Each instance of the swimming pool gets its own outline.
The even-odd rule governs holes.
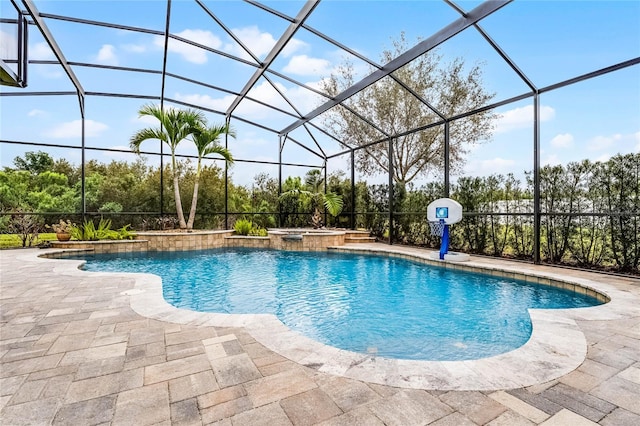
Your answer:
[[[151,253],[144,256],[97,255],[88,257],[84,269],[89,271],[148,272],[162,276],[164,298],[174,306],[206,312],[249,313],[272,313],[290,328],[325,344],[351,351],[393,358],[427,360],[461,360],[482,358],[506,352],[523,345],[531,334],[531,322],[527,308],[562,308],[592,306],[600,304],[595,298],[556,288],[479,274],[447,270],[392,257],[320,252],[312,253],[242,249],[219,249],[195,252]]]

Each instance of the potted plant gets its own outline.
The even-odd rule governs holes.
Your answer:
[[[58,224],[52,224],[51,226],[47,225],[47,228],[51,228],[56,234],[58,241],[66,241],[70,240],[71,236],[71,231],[74,225],[72,224],[70,220],[64,221],[61,218]]]

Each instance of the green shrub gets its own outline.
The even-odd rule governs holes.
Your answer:
[[[263,237],[267,237],[268,236],[268,232],[267,229],[255,226],[251,229],[251,230],[248,235],[253,236]]]
[[[235,222],[234,227],[234,231],[235,231],[237,235],[249,235],[253,227],[253,223],[251,221],[243,219],[239,219]]]
[[[115,213],[119,213],[123,211],[123,207],[120,203],[111,201],[102,205],[98,210],[100,212],[108,213],[109,212]]]
[[[98,224],[97,228],[92,220],[87,220],[81,225],[74,225],[71,230],[71,236],[76,239],[82,241],[114,240],[129,239],[133,239],[136,235],[128,229],[130,225],[126,225],[118,230],[112,230],[111,228],[112,220],[101,218]]]
[[[81,241],[95,241],[100,240],[99,233],[102,237],[110,226],[110,222],[108,223],[101,219],[98,230],[92,220],[85,220],[83,224],[79,225],[74,225],[71,229],[71,237]]]
[[[133,231],[128,228],[132,225],[128,224],[117,230],[119,235],[119,239],[125,239],[130,240],[134,239],[136,235]]]
[[[256,236],[265,237],[269,235],[266,229],[261,227],[254,223],[250,220],[244,219],[237,219],[234,225],[234,230],[237,235],[250,236]]]

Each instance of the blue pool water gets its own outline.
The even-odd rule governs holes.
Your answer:
[[[292,329],[323,343],[347,350],[393,358],[429,360],[455,360],[476,359],[506,352],[521,346],[529,339],[532,327],[527,308],[560,308],[594,306],[601,303],[594,298],[556,288],[480,274],[452,271],[395,258],[335,253],[311,253],[241,249],[221,249],[207,251],[134,255],[89,255],[84,269],[89,271],[144,272],[157,274],[162,277],[164,298],[174,306],[203,312],[248,313],[272,313]]]

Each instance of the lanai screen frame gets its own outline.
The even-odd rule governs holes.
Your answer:
[[[126,152],[107,148],[89,148],[85,146],[85,100],[87,96],[124,97],[159,102],[162,108],[167,103],[196,109],[223,116],[227,124],[237,120],[274,134],[278,139],[278,162],[241,159],[235,161],[279,165],[279,191],[282,192],[282,166],[290,166],[322,169],[326,178],[328,161],[349,154],[351,162],[351,199],[350,226],[355,229],[356,218],[355,197],[355,153],[365,146],[352,147],[313,123],[312,119],[336,106],[348,108],[343,102],[383,78],[390,77],[417,98],[439,117],[438,121],[394,135],[385,134],[383,138],[367,145],[387,143],[391,160],[396,138],[438,126],[444,126],[443,196],[448,197],[450,192],[449,127],[457,120],[527,99],[532,98],[534,115],[532,140],[534,197],[533,202],[533,236],[533,263],[540,263],[541,217],[559,214],[554,212],[542,213],[540,205],[540,95],[551,91],[640,64],[640,56],[543,87],[538,87],[488,34],[480,25],[480,21],[514,0],[486,0],[471,11],[466,11],[450,0],[442,0],[460,14],[459,18],[391,61],[382,66],[306,24],[306,20],[321,0],[307,0],[296,16],[291,17],[253,0],[245,0],[250,4],[289,22],[289,26],[263,61],[259,60],[201,0],[194,0],[226,33],[252,57],[252,62],[171,34],[171,0],[167,0],[165,31],[160,31],[51,14],[40,13],[32,0],[20,0],[23,10],[17,0],[10,0],[16,10],[17,20],[3,19],[2,23],[16,23],[19,28],[19,56],[16,61],[20,75],[24,72],[24,78],[19,84],[26,85],[26,64],[60,64],[75,88],[75,92],[40,92],[0,93],[0,96],[77,96],[82,124],[81,143],[81,212],[59,212],[87,216],[85,193],[85,154],[86,150]],[[497,53],[528,88],[528,92],[448,118],[394,76],[393,72],[469,27],[473,27]],[[269,67],[289,41],[301,27],[371,65],[375,71],[304,116],[284,94],[280,93],[297,115],[249,97],[248,93],[262,76],[278,90],[268,76],[273,75],[326,97],[324,94]],[[61,20],[163,36],[164,42],[162,70],[123,67],[67,61],[46,24],[45,19]],[[257,68],[240,92],[236,92],[167,72],[168,43],[171,38],[244,63]],[[133,94],[120,94],[85,91],[71,66],[101,68],[129,72],[161,74],[162,84],[159,96],[144,96]],[[218,111],[167,97],[165,93],[165,83],[167,76],[237,96],[226,111]],[[292,117],[295,121],[284,129],[278,130],[235,116],[234,111],[243,99],[248,99]],[[27,24],[36,26],[56,56],[57,61],[29,60],[26,54]],[[282,162],[282,154],[287,143],[295,144],[322,160],[322,165]],[[158,155],[160,159],[160,212],[121,212],[122,215],[136,214],[164,215],[164,159],[166,154],[161,143],[159,152],[141,152],[146,155]],[[327,155],[312,132],[317,131],[339,142],[347,150]],[[290,133],[300,126],[304,127],[316,146],[317,151],[291,137]],[[388,176],[389,188],[389,229],[393,229],[393,168],[390,162]],[[0,139],[0,143],[48,147],[79,148],[70,146]],[[227,228],[230,215],[228,201],[228,173],[225,165],[225,202],[224,221]],[[628,212],[580,213],[580,215],[605,216],[631,214]],[[370,121],[350,109],[357,117],[375,127]],[[389,232],[389,244],[393,244],[393,232]],[[180,154],[180,158],[195,158]]]

